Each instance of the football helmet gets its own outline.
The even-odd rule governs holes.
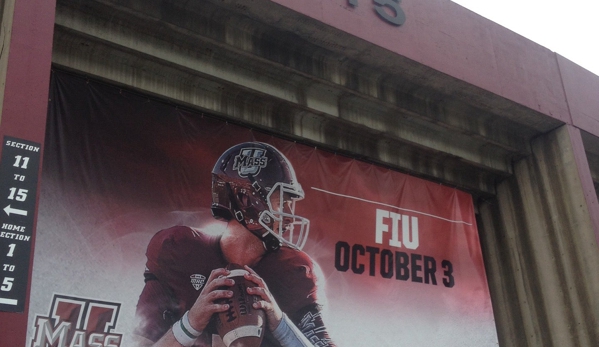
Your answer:
[[[212,213],[215,218],[228,221],[234,218],[255,235],[261,239],[266,250],[275,251],[283,245],[300,250],[306,242],[309,230],[309,220],[303,217],[295,215],[295,202],[304,198],[304,192],[296,177],[295,171],[287,158],[274,147],[268,144],[259,142],[246,142],[234,146],[225,151],[217,161],[212,172]]]

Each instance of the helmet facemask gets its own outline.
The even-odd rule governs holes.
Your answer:
[[[271,234],[284,244],[294,249],[301,250],[305,244],[309,231],[309,220],[295,214],[295,202],[304,199],[304,193],[299,184],[294,185],[278,182],[272,188],[268,193],[266,197],[266,201],[268,205],[268,209],[261,212],[259,220],[260,225],[264,228],[265,232]]]

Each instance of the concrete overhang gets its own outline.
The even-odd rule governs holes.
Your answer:
[[[57,11],[53,61],[56,66],[138,90],[177,104],[341,153],[455,186],[483,196],[495,194],[495,184],[511,174],[513,161],[529,155],[531,139],[565,124],[569,120],[544,113],[547,106],[532,107],[528,102],[518,102],[507,93],[498,93],[469,81],[468,76],[455,76],[431,62],[428,65],[355,34],[306,11],[315,3],[329,3],[325,1],[295,2],[259,0],[250,1],[94,0],[59,0]],[[434,60],[457,59],[440,48]],[[445,2],[429,1],[427,6],[444,8]],[[404,0],[408,15],[415,4]],[[426,29],[418,39],[427,46]],[[487,22],[490,31],[500,30],[493,23]],[[504,77],[497,79],[497,86],[505,87]],[[349,13],[343,1],[339,1],[338,7]],[[493,76],[483,76],[492,82]]]

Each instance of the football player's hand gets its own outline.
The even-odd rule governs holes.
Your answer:
[[[244,275],[244,277],[257,285],[256,287],[248,287],[247,290],[248,294],[258,296],[262,299],[253,304],[254,308],[265,310],[267,321],[267,325],[270,331],[274,331],[280,323],[283,317],[283,313],[272,295],[263,279],[253,270],[247,266],[244,268],[250,273]]]
[[[226,277],[230,272],[228,270],[221,268],[212,271],[203,289],[190,310],[188,315],[191,326],[197,330],[202,331],[206,328],[213,314],[216,313],[225,311],[229,308],[229,304],[221,304],[215,302],[219,299],[232,297],[233,293],[231,290],[225,289],[218,289],[221,287],[229,287],[234,285],[234,280]]]

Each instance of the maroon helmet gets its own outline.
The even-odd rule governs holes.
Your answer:
[[[284,155],[271,145],[259,142],[248,142],[233,146],[224,152],[216,163],[212,172],[212,213],[215,218],[226,220],[235,219],[247,228],[252,233],[261,239],[266,249],[270,251],[277,250],[282,244],[297,249],[301,249],[306,241],[309,229],[309,220],[294,214],[295,202],[304,198],[304,193],[296,177],[294,170],[289,161]]]

